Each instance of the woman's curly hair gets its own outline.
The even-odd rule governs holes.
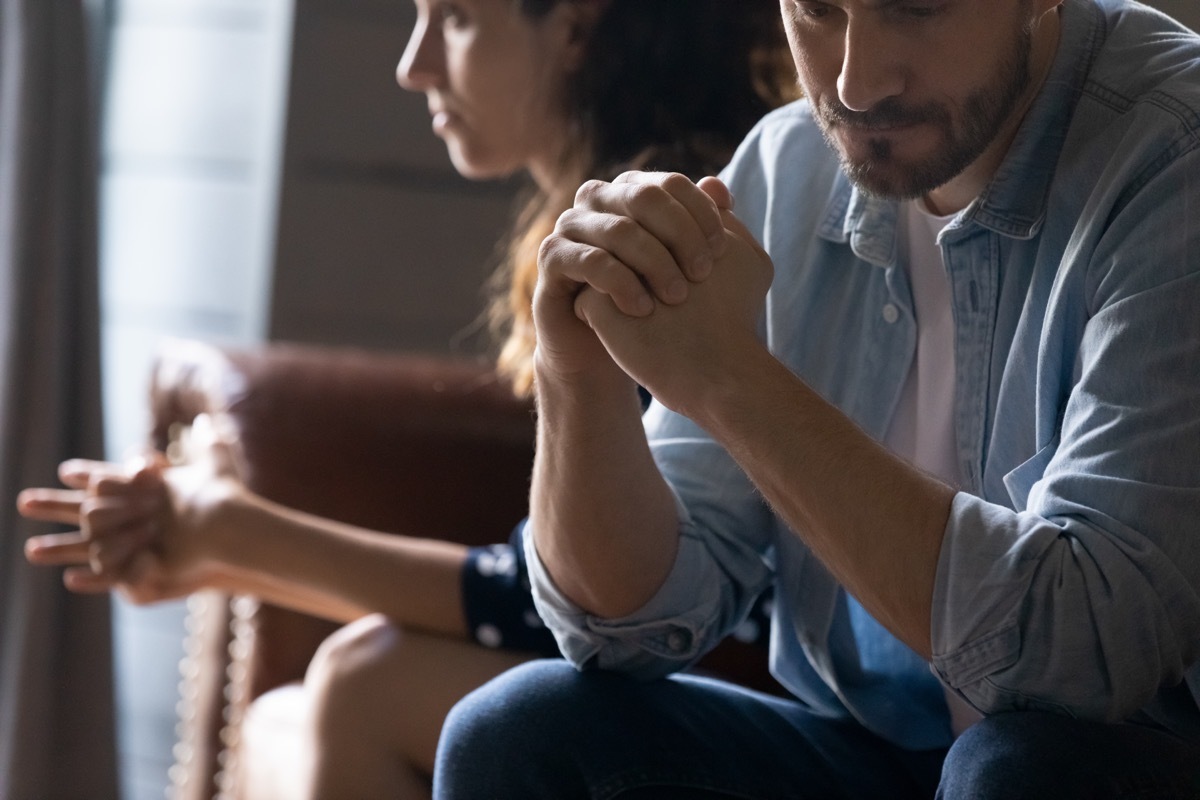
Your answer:
[[[488,313],[494,330],[503,342],[497,365],[520,395],[532,391],[534,340],[531,305],[537,278],[537,255],[542,240],[551,232],[559,215],[571,206],[579,185],[591,178],[610,180],[630,168],[679,172],[695,179],[720,171],[746,133],[766,112],[798,96],[793,63],[787,47],[777,0],[610,0],[590,33],[583,65],[568,79],[562,100],[571,134],[570,162],[562,165],[560,185],[551,191],[531,188],[515,220],[502,265],[491,281],[493,299]],[[537,19],[560,2],[598,2],[594,0],[515,0],[524,14]]]

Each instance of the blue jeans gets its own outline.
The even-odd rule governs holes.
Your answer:
[[[760,800],[892,799],[999,800],[1003,798],[1155,798],[1200,798],[1200,748],[1146,727],[1098,725],[1035,712],[996,716],[974,726],[949,750],[913,752],[893,746],[851,721],[820,718],[798,703],[692,675],[644,684],[610,672],[578,672],[562,660],[535,661],[514,669],[467,696],[448,716],[437,756],[433,795],[441,800],[609,800],[695,800],[729,798]]]

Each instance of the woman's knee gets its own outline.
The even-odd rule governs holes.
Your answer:
[[[361,707],[368,707],[374,697],[378,697],[381,683],[397,681],[397,667],[402,655],[404,633],[383,615],[373,614],[350,623],[336,631],[321,644],[309,665],[304,682],[318,717],[338,708],[354,709],[353,713],[361,713]]]

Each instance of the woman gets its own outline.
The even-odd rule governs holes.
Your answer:
[[[131,471],[72,461],[60,471],[70,490],[27,490],[18,502],[27,517],[81,524],[82,533],[32,538],[26,552],[33,563],[68,565],[64,580],[76,591],[103,591],[117,586],[140,603],[176,596],[204,586],[257,594],[271,602],[350,623],[322,647],[305,681],[311,704],[312,763],[305,790],[312,796],[426,796],[440,725],[459,697],[502,671],[539,653],[555,652],[548,634],[535,623],[512,625],[487,616],[502,604],[505,618],[522,619],[532,608],[522,577],[521,548],[505,545],[474,551],[452,543],[364,531],[283,508],[251,494],[222,467],[225,449],[217,442],[211,463],[170,470],[155,462]],[[533,335],[530,310],[538,246],[585,178],[612,178],[629,168],[680,171],[696,179],[719,169],[755,120],[794,91],[793,72],[774,1],[680,0],[416,0],[419,20],[397,71],[401,86],[427,95],[434,132],[445,141],[456,169],[470,178],[495,178],[523,172],[531,178],[530,194],[515,221],[491,316],[506,338],[498,363],[520,394],[531,390]]]

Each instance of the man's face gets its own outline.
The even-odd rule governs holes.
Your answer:
[[[976,162],[1014,121],[1031,86],[1030,58],[1032,49],[1030,0],[780,0],[802,88],[812,104],[820,127],[853,181],[868,193],[897,199],[922,196],[950,181]]]

